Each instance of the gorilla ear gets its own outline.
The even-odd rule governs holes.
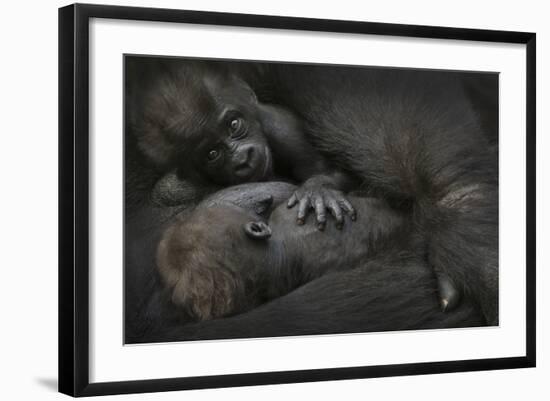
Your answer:
[[[265,214],[269,209],[272,206],[274,199],[272,195],[267,195],[265,198],[258,200],[254,206],[254,210],[256,214],[261,215]]]
[[[249,222],[245,224],[244,229],[248,237],[257,240],[263,240],[269,238],[271,235],[271,229],[266,223],[262,222]]]

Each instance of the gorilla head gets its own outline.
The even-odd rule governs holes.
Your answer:
[[[235,206],[220,205],[199,209],[190,215],[180,219],[166,231],[159,245],[157,255],[157,266],[167,289],[171,292],[171,301],[192,316],[200,320],[209,319],[252,308],[261,302],[265,295],[265,276],[261,270],[268,268],[270,246],[273,242],[267,240],[271,235],[271,229],[259,216]]]
[[[262,122],[263,110],[251,88],[242,80],[230,72],[218,68],[211,64],[190,61],[186,63],[159,63],[159,71],[139,96],[134,96],[138,103],[135,108],[134,123],[140,148],[156,165],[166,168],[177,167],[188,172],[197,172],[202,180],[224,185],[261,181],[272,175],[272,157]]]

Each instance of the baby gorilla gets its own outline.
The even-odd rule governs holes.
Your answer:
[[[422,240],[412,231],[413,227],[407,216],[389,208],[383,200],[353,197],[353,201],[362,217],[360,224],[347,224],[338,232],[333,224],[327,225],[325,234],[308,224],[296,228],[294,219],[283,204],[275,208],[268,219],[261,218],[255,213],[233,205],[221,204],[197,208],[191,215],[180,216],[166,231],[157,249],[157,265],[171,300],[185,315],[200,320],[212,319],[247,311],[264,302],[286,294],[296,288],[325,274],[359,267],[372,257],[384,251],[389,255],[412,254],[420,253],[422,259]]]
[[[242,183],[265,181],[280,177],[302,184],[289,199],[288,208],[298,205],[297,224],[303,224],[309,211],[314,209],[318,228],[324,230],[327,210],[334,216],[338,228],[343,225],[345,212],[355,221],[356,214],[353,207],[343,194],[355,186],[355,179],[348,174],[335,168],[310,143],[298,117],[281,106],[260,102],[248,84],[234,74],[215,69],[211,64],[187,61],[183,63],[173,61],[162,64],[163,70],[140,98],[143,103],[139,109],[138,138],[140,148],[154,161],[165,170],[176,168],[179,176],[196,183],[198,188],[208,182],[223,187]]]

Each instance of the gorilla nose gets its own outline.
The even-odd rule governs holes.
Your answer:
[[[234,166],[235,173],[246,173],[252,167],[250,162],[251,162],[254,152],[253,146],[249,146],[236,152],[234,158]]]

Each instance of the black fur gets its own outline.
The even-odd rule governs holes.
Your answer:
[[[464,89],[464,75],[457,73],[410,70],[339,68],[325,74],[323,67],[272,65],[272,88],[276,88],[277,98],[282,99],[306,121],[308,136],[337,165],[363,178],[363,187],[370,194],[391,200],[397,207],[410,208],[420,230],[429,235],[428,257],[434,268],[447,274],[465,296],[474,300],[482,310],[488,322],[498,325],[498,159],[493,147],[495,133],[484,131],[479,110],[475,110]]]
[[[253,291],[234,305],[234,314],[256,305],[259,299],[274,300],[252,311],[233,317],[194,324],[194,315],[186,313],[194,307],[182,309],[171,302],[172,292],[156,291],[149,306],[151,320],[137,338],[126,338],[131,342],[147,342],[198,339],[338,333],[389,330],[472,326],[485,325],[484,320],[471,302],[466,301],[455,311],[443,314],[439,307],[435,281],[420,246],[422,242],[405,215],[390,210],[378,200],[353,198],[363,219],[354,224],[347,224],[340,233],[331,225],[317,239],[308,234],[303,238],[300,233],[278,232],[280,238],[291,238],[277,256],[277,245],[271,253],[269,264],[256,264],[256,273],[239,276],[238,269],[245,269],[247,262],[243,261],[232,268],[238,277],[254,277]],[[284,199],[292,189],[282,184],[250,184],[222,191],[201,204],[200,208],[218,208],[227,203],[239,205],[257,213],[259,206],[264,206],[264,195],[272,192],[275,199]],[[207,287],[188,289],[190,294],[197,291],[206,294],[224,286],[219,282],[204,282]],[[276,233],[282,227],[293,227],[276,219],[270,219]],[[319,246],[325,249],[323,264],[316,256]],[[185,235],[185,218],[175,223],[181,224],[178,235]],[[319,243],[319,238],[333,242],[331,247]],[[218,252],[229,252],[224,248],[231,246],[228,241]],[[238,246],[241,251],[250,245],[243,243]],[[228,218],[234,211],[228,208],[225,212]],[[330,247],[337,252],[331,257]],[[232,293],[225,293],[221,295],[230,298]],[[211,297],[212,302],[225,302]],[[302,256],[295,259],[297,249]],[[343,244],[337,245],[341,237]],[[195,281],[193,285],[203,285]]]
[[[494,149],[497,139],[494,104],[487,105],[498,95],[490,89],[489,102],[471,101],[472,83],[465,74],[395,70],[247,64],[242,74],[261,100],[285,105],[303,121],[308,138],[314,146],[343,171],[361,177],[364,194],[385,199],[394,207],[410,214],[417,231],[429,239],[424,253],[430,258],[402,258],[389,252],[381,258],[367,262],[363,268],[344,273],[328,274],[282,297],[243,315],[181,327],[171,307],[163,298],[153,264],[154,250],[165,221],[172,215],[197,202],[208,190],[195,195],[172,199],[175,208],[157,207],[150,202],[151,192],[146,193],[160,176],[156,167],[143,167],[146,163],[137,162],[148,174],[136,173],[134,161],[141,157],[136,149],[127,153],[127,176],[134,177],[127,184],[127,198],[141,200],[133,202],[126,224],[126,342],[138,342],[187,338],[223,338],[274,335],[470,326],[498,323],[498,157]],[[463,293],[463,299],[457,310],[447,313],[439,311],[433,268],[445,272]],[[175,188],[187,185],[177,180],[159,193],[158,184],[152,192],[161,200]],[[480,75],[475,78],[494,89],[494,76]],[[237,63],[230,67],[238,72],[241,68]]]

